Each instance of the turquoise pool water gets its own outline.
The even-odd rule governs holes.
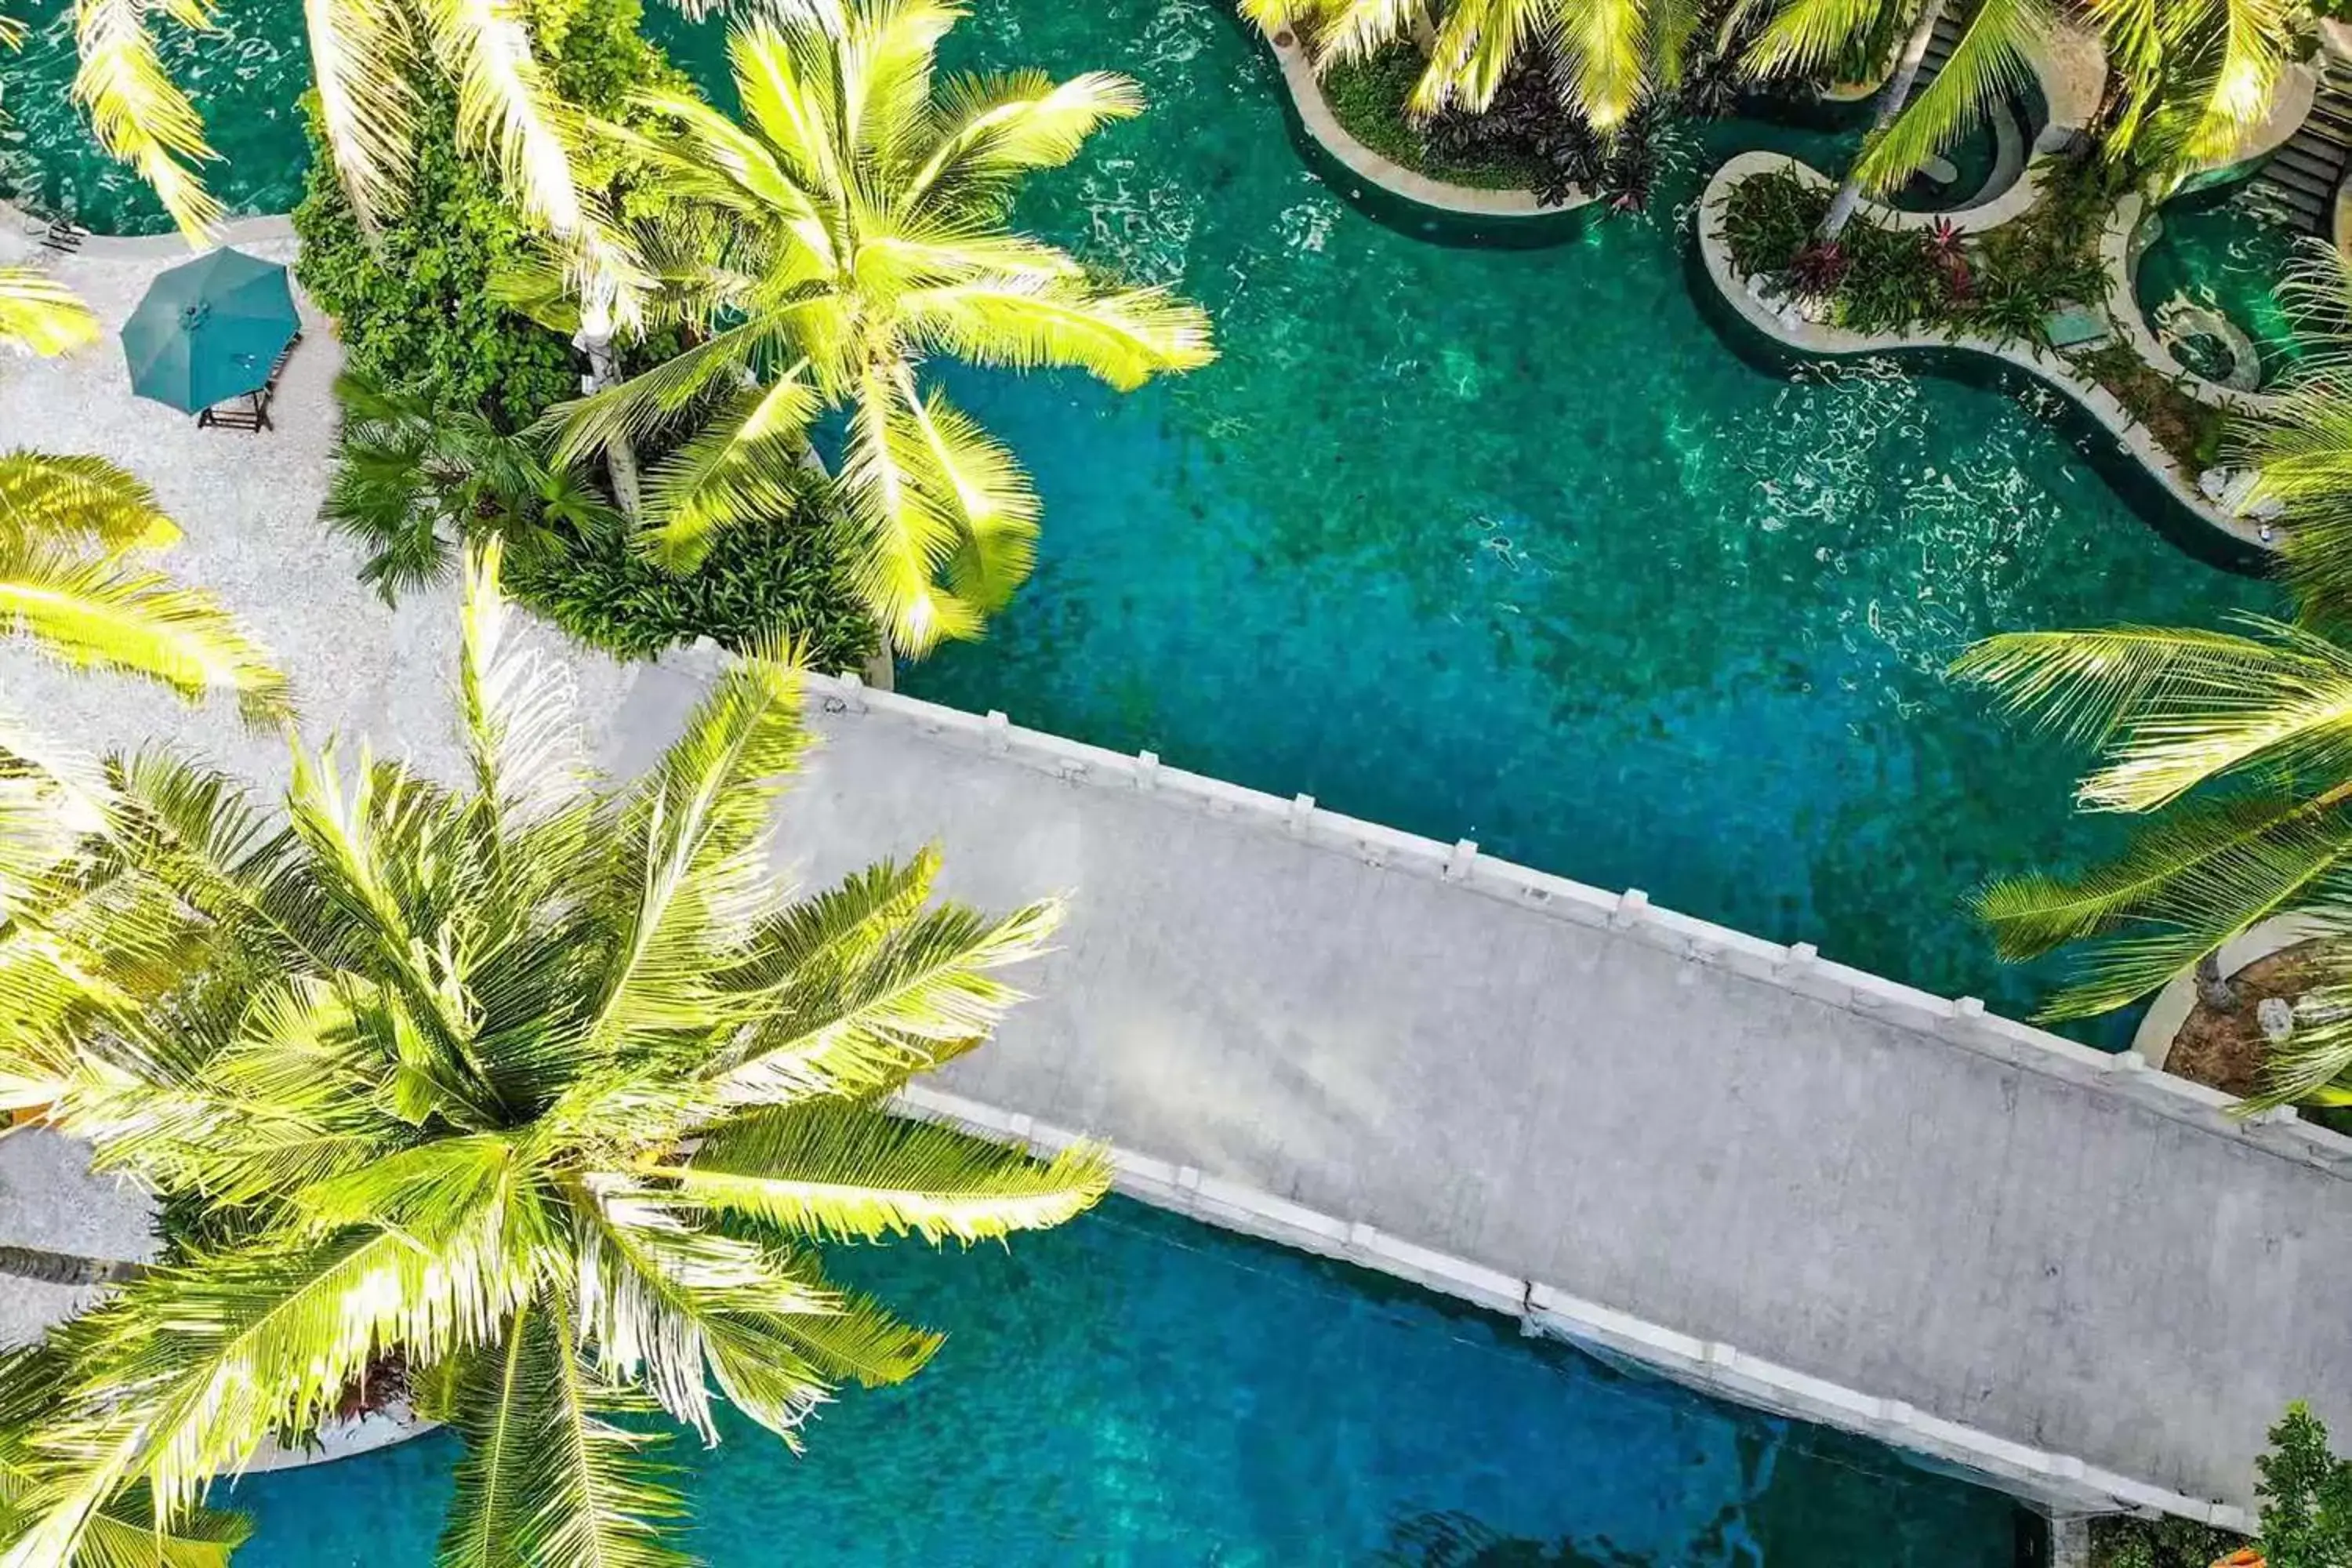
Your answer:
[[[688,1486],[698,1521],[687,1544],[716,1568],[772,1563],[1053,1568],[1066,1564],[1374,1565],[1597,1568],[2012,1568],[2021,1522],[2006,1499],[1910,1468],[1874,1445],[1741,1411],[1517,1336],[1511,1325],[1363,1274],[1115,1201],[1073,1228],[964,1256],[895,1247],[852,1254],[844,1271],[951,1335],[934,1366],[904,1389],[846,1397],[818,1418],[805,1460],[790,1463],[767,1434],[738,1425],[715,1451],[695,1454]],[[241,1483],[236,1500],[258,1516],[240,1568],[401,1568],[428,1563],[457,1444],[439,1436],[375,1456]],[[1422,1547],[1441,1515],[1457,1515],[1456,1533],[1540,1543],[1561,1555],[1445,1555]]]
[[[2261,359],[2265,386],[2290,368],[2297,356],[2291,318],[2276,285],[2308,242],[2263,206],[2260,194],[2242,184],[2221,195],[2191,195],[2167,205],[2160,212],[2161,234],[2144,249],[2136,283],[2137,298],[2154,327],[2158,310],[2176,299],[2220,311],[2249,337]]]

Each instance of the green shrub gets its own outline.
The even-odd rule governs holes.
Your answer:
[[[2297,1401],[2268,1433],[2272,1451],[2257,1460],[2258,1490],[2263,1500],[2261,1540],[2269,1568],[2343,1568],[2352,1562],[2352,1463],[2332,1456],[2326,1426]]]
[[[2205,1568],[2243,1544],[2242,1539],[2210,1526],[2174,1518],[2147,1519],[2118,1515],[2097,1518],[2092,1521],[2091,1568]]]
[[[1336,63],[1321,79],[1321,92],[1334,117],[1358,142],[1391,161],[1431,177],[1476,188],[1522,189],[1541,187],[1548,174],[1543,160],[1531,153],[1497,147],[1479,153],[1450,153],[1433,145],[1423,128],[1405,111],[1408,99],[1426,63],[1412,43],[1399,40],[1360,58]]]
[[[876,649],[876,628],[846,582],[841,532],[819,492],[796,517],[722,531],[702,565],[688,574],[671,574],[635,554],[618,532],[592,538],[562,531],[558,550],[509,562],[506,583],[518,598],[583,642],[622,658],[644,658],[706,635],[734,649],[764,636],[781,634],[802,641],[813,667],[828,672],[858,668]]]
[[[527,231],[499,189],[496,174],[456,150],[454,94],[436,78],[419,81],[419,148],[407,208],[370,237],[361,231],[327,153],[315,97],[304,101],[313,153],[303,198],[292,215],[301,247],[295,272],[311,300],[334,319],[350,364],[386,385],[415,392],[439,407],[477,409],[511,430],[527,424],[551,404],[577,393],[572,350],[562,337],[490,300],[490,279],[529,258]]]
[[[455,91],[437,72],[418,79],[417,154],[405,208],[371,237],[359,228],[328,155],[315,99],[305,99],[305,118],[313,153],[304,195],[292,217],[302,246],[295,271],[306,290],[335,321],[351,365],[390,387],[415,393],[439,407],[478,409],[510,431],[528,424],[551,404],[578,394],[578,371],[565,337],[493,300],[491,279],[530,258],[529,231],[486,161],[457,151]],[[683,88],[686,80],[638,31],[641,0],[538,0],[527,8],[535,36],[547,55],[551,83],[566,100],[595,113],[623,118],[628,93],[646,88]],[[633,182],[616,153],[603,150],[581,170],[585,183],[620,187],[625,208],[661,198],[655,182]]]

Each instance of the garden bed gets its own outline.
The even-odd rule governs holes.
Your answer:
[[[1738,277],[1776,277],[1829,322],[1859,333],[1936,332],[1952,338],[1971,335],[2054,350],[2084,377],[2108,390],[2189,479],[2215,462],[2230,414],[2191,397],[2177,380],[2147,363],[2116,330],[2105,309],[2109,280],[2098,249],[2103,220],[2115,197],[2097,165],[2085,158],[2050,167],[2037,205],[2020,216],[1978,234],[1945,221],[1928,228],[1884,227],[1858,216],[1832,246],[1816,246],[1811,238],[1832,199],[1832,191],[1786,172],[1752,175],[1733,187],[1726,203],[1724,236]],[[2073,348],[2053,345],[2049,323],[2063,311],[2092,314],[2106,321],[2110,335],[2099,344]]]
[[[2243,1099],[2259,1091],[2268,1044],[2259,1026],[2257,1011],[2260,1001],[2275,997],[2294,1001],[2314,984],[2313,942],[2305,941],[2252,961],[2229,978],[2241,1001],[2235,1011],[2223,1012],[2199,1002],[2183,1023],[2164,1059],[2165,1070]]]
[[[1415,47],[1401,40],[1360,59],[1338,63],[1322,75],[1319,85],[1325,103],[1339,124],[1362,145],[1402,166],[1431,178],[1478,189],[1525,190],[1538,188],[1547,174],[1542,158],[1532,150],[1493,147],[1454,149],[1433,141],[1427,124],[1408,113],[1407,101],[1426,61]]]

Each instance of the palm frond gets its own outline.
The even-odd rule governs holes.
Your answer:
[[[1754,75],[1810,77],[1826,68],[1858,40],[1868,36],[1884,16],[1884,0],[1788,0],[1774,10],[1769,22],[1749,47],[1744,63]]]
[[[42,356],[55,356],[96,340],[100,331],[99,321],[70,289],[46,274],[25,267],[0,267],[0,346]]]
[[[0,453],[0,537],[26,542],[46,540],[86,542],[109,551],[169,547],[182,536],[148,485],[109,459],[92,454],[52,454],[19,448]]]
[[[688,1561],[662,1542],[661,1526],[683,1514],[683,1501],[648,1453],[656,1437],[611,1419],[644,1408],[644,1400],[598,1376],[559,1297],[520,1312],[501,1343],[473,1360],[455,1405],[467,1452],[458,1468],[457,1490],[440,1544],[440,1561],[453,1568],[672,1568]]]
[[[1159,288],[1106,291],[1082,280],[1029,276],[953,284],[909,291],[901,305],[912,330],[938,348],[977,363],[1023,368],[1075,365],[1122,390],[1132,390],[1158,373],[1194,369],[1214,361],[1206,313]]]
[[[458,137],[463,146],[494,155],[507,187],[537,222],[557,237],[572,237],[583,227],[583,203],[573,172],[574,112],[561,101],[545,79],[523,17],[509,0],[424,0],[419,8],[436,52],[452,66],[458,91]]]
[[[702,1069],[728,1098],[739,1103],[790,1102],[815,1094],[867,1094],[893,1088],[912,1073],[940,1064],[987,1036],[1024,994],[998,977],[998,971],[1039,954],[1063,916],[1059,901],[1043,900],[992,921],[964,905],[940,905],[898,927],[861,962],[824,966],[773,996],[772,1013]]]
[[[2003,634],[1973,646],[1951,667],[1955,678],[1994,686],[2005,706],[2103,745],[2110,762],[2084,782],[2079,796],[2087,807],[2122,810],[2152,810],[2207,780],[2254,765],[2282,770],[2315,765],[2341,776],[2352,734],[2352,655],[2311,632],[2259,617],[2241,618],[2253,635],[2124,626],[2107,631]]]
[[[2023,94],[2035,80],[2028,49],[2054,25],[2045,0],[1981,0],[1941,69],[1888,125],[1874,135],[1856,166],[1865,190],[1882,195],[1898,188],[1931,159],[1957,143],[1979,123],[1995,102]]]
[[[192,101],[164,71],[141,0],[76,0],[76,27],[79,58],[72,96],[88,110],[96,138],[111,155],[136,167],[191,242],[205,244],[223,213],[220,205],[205,187],[194,166],[215,158]]]
[[[1413,90],[1409,105],[1415,113],[1432,113],[1451,106],[1474,114],[1488,109],[1510,67],[1528,40],[1545,23],[1547,0],[1460,0],[1446,14],[1440,26],[1429,66]]]
[[[164,574],[131,566],[119,557],[88,558],[47,542],[0,541],[0,623],[36,640],[44,651],[73,666],[142,675],[167,686],[193,702],[215,691],[235,692],[248,721],[273,723],[291,714],[288,684],[259,643],[208,594],[174,585]]]
[[[1098,1146],[1076,1143],[1045,1162],[942,1124],[894,1119],[861,1103],[823,1100],[751,1112],[713,1130],[689,1162],[662,1169],[682,1196],[714,1209],[742,1214],[792,1232],[835,1239],[876,1240],[913,1232],[936,1244],[950,1237],[970,1242],[1059,1225],[1088,1208],[1108,1190],[1112,1173],[1107,1152]]]
[[[411,80],[416,53],[406,7],[373,0],[304,0],[314,85],[330,152],[352,212],[362,228],[372,229],[405,201],[414,157],[417,96]]]

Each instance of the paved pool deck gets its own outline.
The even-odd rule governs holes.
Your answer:
[[[1932,1417],[2036,1452],[2044,1469],[2246,1506],[2264,1426],[2294,1397],[2352,1428],[2352,1369],[2341,1303],[2352,1299],[2352,1147],[2315,1144],[2296,1127],[2237,1128],[2204,1100],[1939,1001],[1846,976],[1805,950],[1782,950],[1580,890],[1226,787],[1149,788],[1155,768],[897,700],[866,704],[835,692],[814,707],[825,743],[787,806],[782,858],[811,879],[936,838],[947,847],[949,888],[991,905],[1066,889],[1077,899],[1060,948],[1024,977],[1038,994],[992,1046],[943,1074],[945,1089],[1181,1168],[1198,1190],[1246,1188],[1681,1334],[1727,1370],[1759,1360],[1866,1396],[1863,1430]],[[0,442],[103,452],[138,466],[188,530],[173,566],[247,612],[285,658],[313,736],[336,729],[447,775],[457,760],[446,700],[455,624],[446,590],[387,609],[356,585],[353,553],[315,524],[331,431],[331,337],[317,324],[289,370],[274,436],[211,431],[130,396],[110,342],[62,363],[0,363]],[[286,772],[278,743],[125,680],[69,678],[15,646],[0,649],[0,704],[89,748],[167,738],[271,785]],[[0,1142],[0,1243],[128,1247],[142,1206],[82,1173],[78,1151],[53,1139]],[[639,763],[670,734],[702,679],[691,658],[635,673],[583,655],[572,667],[612,763]],[[59,264],[110,323],[121,321],[158,259],[114,256]],[[0,1294],[0,1341],[35,1331],[67,1302]],[[68,1236],[58,1226],[85,1208],[103,1234]]]

